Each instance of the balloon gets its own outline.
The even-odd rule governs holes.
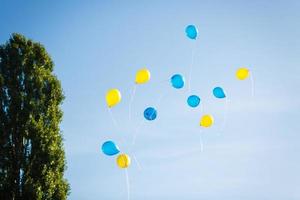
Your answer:
[[[152,107],[149,107],[145,109],[144,112],[144,117],[148,120],[150,121],[156,119],[157,115],[157,113],[156,109]]]
[[[107,90],[106,97],[106,101],[109,108],[110,106],[110,108],[114,106],[120,102],[121,100],[121,94],[119,90],[117,89],[112,89],[108,91]]]
[[[116,159],[117,165],[121,168],[126,168],[130,166],[131,162],[131,161],[130,157],[126,154],[120,154]]]
[[[102,150],[105,155],[112,156],[118,154],[120,151],[118,146],[116,145],[115,144],[113,141],[107,141],[103,143],[102,146]]]
[[[187,102],[190,107],[197,107],[198,106],[200,102],[200,98],[196,95],[192,95],[188,97]]]
[[[149,70],[145,68],[138,70],[136,74],[135,83],[138,84],[143,84],[149,81],[150,79],[150,75],[151,77]]]
[[[184,85],[184,83],[185,81],[183,76],[179,74],[176,74],[172,76],[171,79],[171,83],[174,88],[179,89],[183,87]]]
[[[198,34],[198,32],[197,28],[193,25],[188,25],[185,30],[186,34],[187,37],[191,39],[196,39]]]
[[[203,115],[200,120],[200,126],[207,127],[205,128],[212,126],[214,122],[214,120],[212,116],[210,115]]]
[[[213,95],[217,98],[225,98],[226,96],[223,89],[220,87],[215,87],[213,90]]]
[[[249,76],[250,72],[247,68],[240,68],[236,71],[236,75],[237,79],[241,80],[245,80]]]

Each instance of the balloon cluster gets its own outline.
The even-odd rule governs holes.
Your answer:
[[[119,153],[120,151],[118,146],[112,141],[107,141],[102,144],[102,151],[105,155],[109,156],[113,156]],[[121,168],[126,168],[130,165],[131,161],[130,157],[126,154],[120,154],[116,159],[116,161],[117,165]]]
[[[108,107],[111,108],[117,105],[121,100],[121,92],[117,89],[109,89],[106,94],[106,102]],[[146,68],[142,68],[136,72],[135,80],[135,84],[144,84],[150,81],[151,76],[150,71]],[[112,141],[107,141],[103,143],[102,148],[103,153],[108,156],[112,156],[116,155],[120,153],[118,146]],[[184,88],[185,84],[185,78],[180,74],[175,74],[170,77],[169,81],[171,86],[176,89],[180,89]],[[128,168],[131,162],[130,157],[124,153],[117,156],[116,161],[117,165],[121,168]],[[204,114],[200,119],[199,126],[206,128],[211,127],[214,123],[214,117],[210,114]],[[146,107],[143,113],[145,119],[151,121],[155,120],[157,117],[157,110],[153,107]],[[195,108],[199,106],[201,101],[200,97],[194,94],[187,97],[187,103],[189,107]],[[198,33],[197,28],[193,25],[188,25],[185,31],[186,35],[189,39],[196,40]],[[236,78],[239,80],[244,80],[249,77],[250,71],[246,68],[239,68],[236,72]],[[225,92],[223,88],[219,86],[213,88],[212,93],[214,97],[221,99],[226,98]]]

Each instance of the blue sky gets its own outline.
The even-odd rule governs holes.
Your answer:
[[[0,0],[0,42],[4,43],[14,31],[44,44],[55,63],[55,73],[61,81],[66,97],[63,105],[64,117],[61,127],[64,135],[68,169],[65,174],[71,185],[70,200],[115,200],[127,198],[125,173],[116,166],[114,158],[106,157],[100,152],[100,145],[107,139],[115,140],[123,152],[128,153],[134,130],[139,127],[136,144],[129,154],[140,162],[140,168],[134,160],[128,171],[130,182],[130,200],[162,200],[169,199],[180,200],[185,199],[222,200],[300,200],[300,144],[299,110],[300,62],[300,1],[157,1],[37,1]],[[179,90],[172,89],[167,81],[172,74],[180,73],[187,77],[193,48],[196,51],[191,82],[192,93],[201,95],[203,112],[199,109],[190,109],[186,104],[186,98],[190,94],[187,89]],[[128,121],[128,106],[136,70],[146,66],[151,72],[152,78],[149,84],[138,86],[134,100],[132,121]],[[104,97],[106,90],[115,87],[120,89],[123,98],[121,103],[111,110],[118,125],[114,126],[107,109]],[[251,96],[251,80],[237,81],[234,76],[235,70],[241,66],[246,66],[251,70],[254,80],[254,97]],[[229,100],[226,124],[223,129],[225,101],[212,98],[211,91],[214,86],[223,86]],[[203,130],[198,126],[200,116],[204,113],[211,113],[215,118],[215,127]],[[184,33],[184,27],[189,24],[196,24],[199,30],[199,37],[196,43],[187,39]],[[148,106],[155,106],[158,111],[158,118],[152,122],[143,121],[142,111]],[[200,134],[205,148],[200,153]]]

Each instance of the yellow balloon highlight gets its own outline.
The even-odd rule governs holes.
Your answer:
[[[200,120],[200,126],[206,127],[207,128],[213,125],[214,121],[213,117],[210,115],[203,115]]]
[[[110,106],[110,108],[118,104],[121,100],[121,94],[119,90],[117,89],[112,89],[108,91],[107,90],[106,97],[106,101],[109,108]]]
[[[247,68],[240,68],[236,71],[236,75],[237,79],[241,80],[245,80],[249,76],[250,72]]]
[[[120,154],[117,158],[116,160],[117,164],[119,167],[124,169],[125,168],[129,167],[131,163],[131,161],[130,157],[126,154]]]
[[[136,74],[135,83],[138,84],[142,84],[147,83],[150,79],[150,75],[151,77],[149,70],[145,68],[138,70]]]

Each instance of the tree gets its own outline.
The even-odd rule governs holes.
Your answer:
[[[11,200],[61,200],[66,199],[69,192],[69,185],[67,181],[64,177],[64,172],[66,168],[62,137],[59,126],[63,114],[60,106],[64,98],[61,86],[59,81],[53,73],[53,62],[42,45],[26,38],[19,34],[13,34],[8,42],[0,46],[0,145],[0,199]]]

